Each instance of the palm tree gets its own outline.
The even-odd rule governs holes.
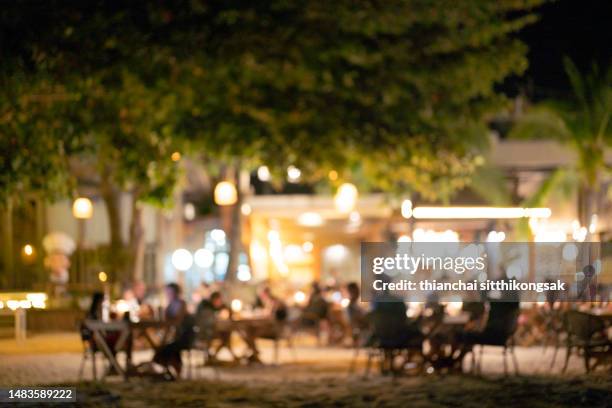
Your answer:
[[[570,81],[573,94],[572,100],[567,102],[553,101],[544,102],[533,107],[517,120],[509,136],[516,138],[540,139],[549,138],[557,140],[570,146],[577,156],[576,164],[569,168],[560,169],[552,174],[549,180],[543,184],[543,191],[536,194],[538,201],[542,201],[559,186],[564,186],[566,190],[569,183],[578,192],[579,220],[582,225],[589,225],[594,217],[600,210],[606,195],[607,183],[612,168],[605,160],[605,150],[612,146],[612,126],[610,126],[610,118],[612,114],[612,69],[608,68],[606,72],[601,72],[598,66],[594,64],[589,74],[581,74],[574,64],[567,57],[564,62],[566,72]]]

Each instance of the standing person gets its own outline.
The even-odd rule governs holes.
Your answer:
[[[187,311],[186,303],[181,296],[181,289],[179,285],[175,283],[170,283],[165,287],[165,292],[168,303],[164,313],[165,321],[169,323],[175,327],[175,336],[174,340],[161,348],[157,351],[153,359],[154,362],[163,366],[173,378],[179,378],[182,370],[182,366],[181,351],[190,348],[195,339],[194,322],[193,318]],[[175,372],[169,371],[171,367]]]

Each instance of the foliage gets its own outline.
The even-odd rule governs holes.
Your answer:
[[[94,149],[106,163],[115,163],[120,170],[117,180],[121,185],[142,183],[150,166],[142,161],[146,147],[157,143],[159,138],[181,137],[207,155],[225,160],[241,159],[243,165],[265,163],[278,173],[291,163],[303,169],[303,174],[318,177],[332,167],[349,179],[352,173],[363,174],[362,183],[387,190],[414,190],[429,198],[446,198],[469,182],[469,176],[478,165],[485,133],[479,122],[483,115],[499,108],[503,100],[493,87],[509,75],[521,73],[526,68],[525,46],[509,35],[535,19],[528,11],[541,0],[444,1],[434,4],[418,0],[395,0],[384,2],[271,1],[241,2],[207,1],[110,3],[92,10],[90,5],[56,0],[41,5],[20,1],[2,11],[2,25],[10,57],[5,72],[46,72],[63,86],[101,92],[95,95],[81,94],[90,110],[79,114],[89,141],[103,133],[101,143]],[[153,194],[159,198],[168,192],[164,188]]]
[[[2,84],[7,85],[0,87],[0,167],[0,206],[11,198],[17,200],[25,198],[33,192],[55,199],[69,193],[72,185],[68,169],[70,156],[80,150],[80,138],[73,127],[64,122],[69,116],[68,105],[72,103],[73,96],[66,93],[64,87],[42,80],[32,83],[22,76],[15,75],[10,78],[3,78]]]
[[[394,1],[356,5],[349,1],[326,2],[270,1],[266,2],[205,2],[199,14],[189,14],[176,8],[170,13],[172,25],[188,32],[171,32],[170,38],[192,51],[191,58],[181,61],[184,84],[179,132],[216,157],[241,158],[254,163],[264,163],[280,174],[291,164],[298,166],[306,177],[317,179],[334,168],[346,179],[388,192],[413,190],[430,199],[447,197],[469,183],[469,177],[482,160],[478,155],[486,146],[486,130],[480,123],[482,116],[499,108],[504,101],[493,87],[509,75],[521,73],[526,66],[525,46],[508,35],[533,20],[533,16],[522,11],[540,2],[498,1],[446,2],[434,5],[419,1]]]
[[[577,156],[577,165],[553,176],[548,184],[544,184],[538,198],[540,201],[556,189],[551,186],[562,186],[566,191],[573,182],[574,191],[578,190],[586,201],[590,201],[586,207],[588,214],[582,214],[583,223],[589,222],[590,216],[598,211],[599,191],[604,182],[609,179],[612,170],[605,160],[605,150],[612,146],[612,127],[610,120],[612,113],[612,68],[608,68],[606,72],[601,72],[599,67],[594,65],[589,73],[581,74],[572,62],[566,58],[565,67],[571,84],[574,97],[572,101],[554,101],[546,102],[534,107],[518,120],[510,133],[511,138],[552,138],[570,146]]]

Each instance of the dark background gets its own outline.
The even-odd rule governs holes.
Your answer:
[[[593,62],[597,62],[602,70],[608,67],[612,59],[612,0],[559,0],[544,5],[537,10],[540,20],[524,29],[518,36],[529,46],[529,68],[523,78],[512,78],[506,85],[507,93],[514,94],[520,90],[533,100],[557,97],[566,97],[570,95],[569,83],[564,71],[563,57],[567,56],[573,60],[581,71],[588,71]]]

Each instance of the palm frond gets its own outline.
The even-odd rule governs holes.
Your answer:
[[[522,139],[554,139],[564,141],[568,141],[571,137],[571,133],[567,126],[566,122],[558,110],[543,105],[533,108],[519,119],[517,121],[509,133],[509,138]]]
[[[541,184],[537,190],[529,197],[522,202],[521,206],[525,208],[544,207],[548,204],[553,196],[560,194],[567,197],[573,193],[576,185],[574,172],[568,169],[560,168],[551,173]],[[528,219],[524,218],[518,221],[517,230],[517,238],[524,240],[529,239],[529,228]]]
[[[490,165],[486,165],[478,168],[473,175],[470,184],[470,188],[491,205],[500,206],[510,205],[512,201],[511,198],[511,193],[508,187],[506,178],[500,169]]]

